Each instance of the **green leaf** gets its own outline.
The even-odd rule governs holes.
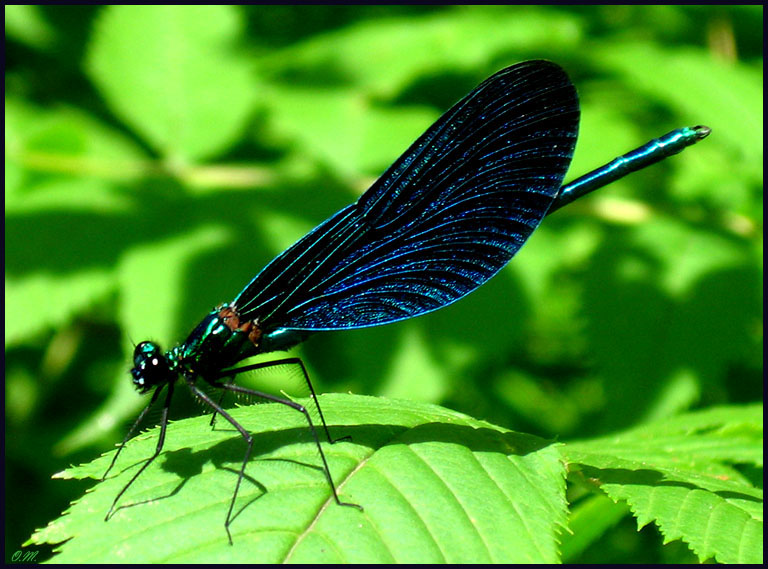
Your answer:
[[[367,168],[375,171],[385,169],[397,156],[398,152],[406,148],[440,115],[428,109],[416,107],[405,107],[392,110],[375,107],[372,100],[361,96],[354,89],[305,88],[293,86],[287,87],[275,84],[270,86],[263,94],[267,97],[276,132],[294,141],[298,149],[315,158],[323,161],[345,176],[352,177]]]
[[[7,37],[15,39],[33,48],[44,50],[48,48],[55,42],[55,31],[41,13],[41,7],[28,5],[6,5],[4,9],[5,17],[5,29]]]
[[[114,515],[106,524],[103,519],[116,495],[157,445],[157,428],[143,434],[128,443],[108,480],[98,484],[63,515],[31,538],[30,543],[62,543],[56,562],[85,563],[116,561],[135,563],[312,562],[354,563],[371,562],[513,562],[540,563],[557,561],[558,534],[565,523],[564,471],[556,445],[532,436],[515,433],[434,405],[347,395],[325,395],[320,400],[334,436],[350,436],[352,440],[323,445],[340,498],[363,506],[364,511],[337,505],[332,498],[314,443],[302,415],[276,403],[236,408],[231,414],[254,434],[254,450],[239,493],[231,528],[234,545],[229,546],[223,524],[245,447],[240,435],[220,419],[212,431],[207,415],[170,424],[163,453],[124,494]],[[90,463],[61,472],[59,478],[100,478],[113,457],[113,451]]]
[[[569,527],[571,531],[563,536],[562,547],[563,561],[567,563],[573,559],[578,559],[578,555],[602,538],[606,531],[615,525],[630,512],[626,504],[616,503],[603,494],[593,494],[573,505],[569,519]]]
[[[54,277],[46,274],[38,274],[21,277],[5,276],[6,319],[5,324],[5,336],[6,347],[16,345],[53,327],[57,327],[70,321],[73,315],[94,304],[96,300],[113,292],[113,279],[109,271],[97,269],[79,271],[70,275]],[[46,313],[46,319],[29,319],[28,315],[35,312],[43,305],[52,307]]]
[[[143,136],[158,152],[175,163],[193,161],[212,156],[231,146],[241,134],[252,107],[254,83],[245,60],[236,54],[235,43],[243,28],[241,13],[230,6],[144,6],[113,6],[105,8],[97,23],[88,54],[88,69],[91,77],[117,116]]]
[[[626,76],[631,84],[639,91],[645,92],[686,116],[694,116],[703,109],[717,109],[718,113],[706,117],[706,122],[716,133],[748,155],[762,155],[762,106],[758,103],[763,100],[762,77],[762,67],[735,66],[729,63],[713,61],[711,55],[688,49],[662,51],[645,45],[631,42],[612,45],[598,54],[598,59],[606,66]],[[720,88],[727,83],[728,89]],[[676,81],[668,81],[673,76]]]
[[[565,446],[562,453],[573,469],[578,469],[587,481],[601,490],[615,501],[626,501],[637,518],[639,527],[655,521],[665,538],[665,543],[682,538],[702,561],[714,557],[717,561],[727,563],[762,563],[763,509],[763,493],[727,463],[762,465],[762,404],[743,407],[725,407],[690,413],[630,430],[620,434]]]
[[[314,36],[290,47],[265,56],[262,62],[268,67],[283,72],[290,70],[306,74],[308,69],[325,69],[324,80],[328,78],[328,68],[337,77],[364,86],[365,90],[386,97],[392,96],[406,85],[423,75],[456,68],[474,71],[485,66],[493,59],[517,49],[540,53],[541,49],[570,49],[583,34],[578,19],[533,7],[511,11],[503,8],[485,6],[444,11],[419,17],[392,17],[369,20]]]

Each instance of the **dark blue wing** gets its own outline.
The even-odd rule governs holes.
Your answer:
[[[530,61],[509,67],[490,77],[448,111],[397,160],[357,202],[336,213],[271,262],[248,285],[233,302],[242,319],[257,319],[263,331],[279,328],[313,330],[353,328],[383,324],[423,314],[454,302],[487,281],[513,257],[543,218],[552,203],[570,163],[578,131],[579,112],[576,91],[562,68],[547,61]]]

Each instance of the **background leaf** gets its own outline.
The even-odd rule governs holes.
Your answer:
[[[237,54],[236,47],[242,28],[242,14],[229,6],[192,6],[179,10],[171,6],[115,6],[103,11],[95,25],[87,63],[90,76],[116,115],[133,128],[165,159],[183,163],[213,156],[236,141],[251,110],[254,85],[245,60]]]
[[[763,449],[762,404],[745,408],[718,408],[686,414],[600,439],[567,445],[564,454],[590,483],[596,485],[615,501],[626,501],[637,518],[639,528],[653,521],[659,526],[666,542],[681,539],[690,544],[700,561],[712,558],[724,563],[763,563],[763,492],[730,466],[734,462],[762,467]]]

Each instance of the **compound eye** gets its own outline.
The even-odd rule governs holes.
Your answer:
[[[132,379],[135,387],[142,393],[147,391],[153,387],[169,381],[173,379],[167,360],[159,346],[152,342],[142,342],[134,349],[134,367],[131,371]]]
[[[162,356],[162,350],[156,343],[149,341],[144,341],[137,345],[134,350],[134,364],[137,368],[143,362],[154,357]]]

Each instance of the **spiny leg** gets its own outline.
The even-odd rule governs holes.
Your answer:
[[[307,371],[301,359],[296,357],[282,359],[259,363],[228,370],[222,372],[219,378],[235,375],[244,372],[280,365],[285,365],[296,364],[300,366],[303,376],[308,387],[317,409],[328,441],[332,444],[340,441],[349,440],[352,438],[348,435],[335,439],[331,438],[323,413]],[[273,397],[266,394],[260,394],[259,396],[275,401],[287,404],[287,400]],[[238,391],[245,388],[231,389],[225,385],[233,385],[231,383],[219,385],[222,389],[228,389],[234,391]],[[214,418],[216,412],[214,410]]]
[[[217,412],[214,408],[209,425],[213,428],[215,424],[216,414],[217,416]],[[222,408],[222,405],[225,393],[225,390],[222,390],[217,402],[218,406]],[[232,383],[234,380],[234,374],[228,379],[227,383]]]
[[[355,507],[362,510],[362,507],[356,504],[342,502],[339,498],[333,481],[330,472],[326,458],[317,435],[315,427],[307,410],[304,406],[296,402],[278,397],[270,394],[242,387],[235,384],[225,384],[222,388],[232,391],[258,397],[288,406],[304,414],[306,420],[308,424],[318,451],[323,463],[325,473],[337,504],[347,506]]]
[[[298,403],[269,394],[246,388],[233,384],[221,384],[221,388],[227,390],[251,396],[286,405],[304,414],[309,426],[322,461],[325,474],[333,493],[334,498],[338,505],[355,507],[362,511],[362,507],[357,504],[342,502],[339,498],[328,465],[326,458],[322,450],[314,425],[306,408]],[[247,448],[227,515],[225,526],[230,544],[233,544],[229,526],[231,522],[231,516],[239,489],[252,448],[253,438],[237,421],[201,390],[190,383],[189,386],[193,393],[213,408],[215,412],[221,415],[237,429],[247,442]],[[254,369],[250,366],[246,366],[237,370],[231,370],[227,373],[237,372],[244,370]],[[287,361],[293,361],[293,357]]]
[[[169,409],[174,387],[174,385],[171,381],[168,385],[168,390],[162,413],[161,422],[161,428],[157,446],[153,455],[151,456],[118,494],[114,500],[105,518],[105,522],[109,519],[114,510],[116,505],[120,498],[133,483],[150,464],[155,460],[162,450],[164,443],[168,419]],[[132,428],[131,432],[146,413],[149,408],[157,398],[163,386],[159,386],[156,390],[149,405],[142,413],[137,421]],[[125,440],[112,462],[111,469],[120,451],[125,444]]]
[[[149,403],[141,412],[138,417],[130,428],[125,437],[121,443],[108,468],[101,479],[103,481],[114,466],[118,457],[136,429],[142,421],[149,410],[155,403],[162,389],[160,385],[154,392]]]
[[[192,383],[188,383],[189,387],[193,394],[209,405],[214,410],[214,414],[218,413],[224,417],[232,426],[236,428],[246,441],[247,447],[236,485],[230,505],[225,522],[225,527],[230,545],[234,545],[229,528],[231,520],[231,516],[242,479],[244,475],[244,471],[251,453],[253,441],[252,436],[230,415],[217,403],[213,401],[210,397]]]

